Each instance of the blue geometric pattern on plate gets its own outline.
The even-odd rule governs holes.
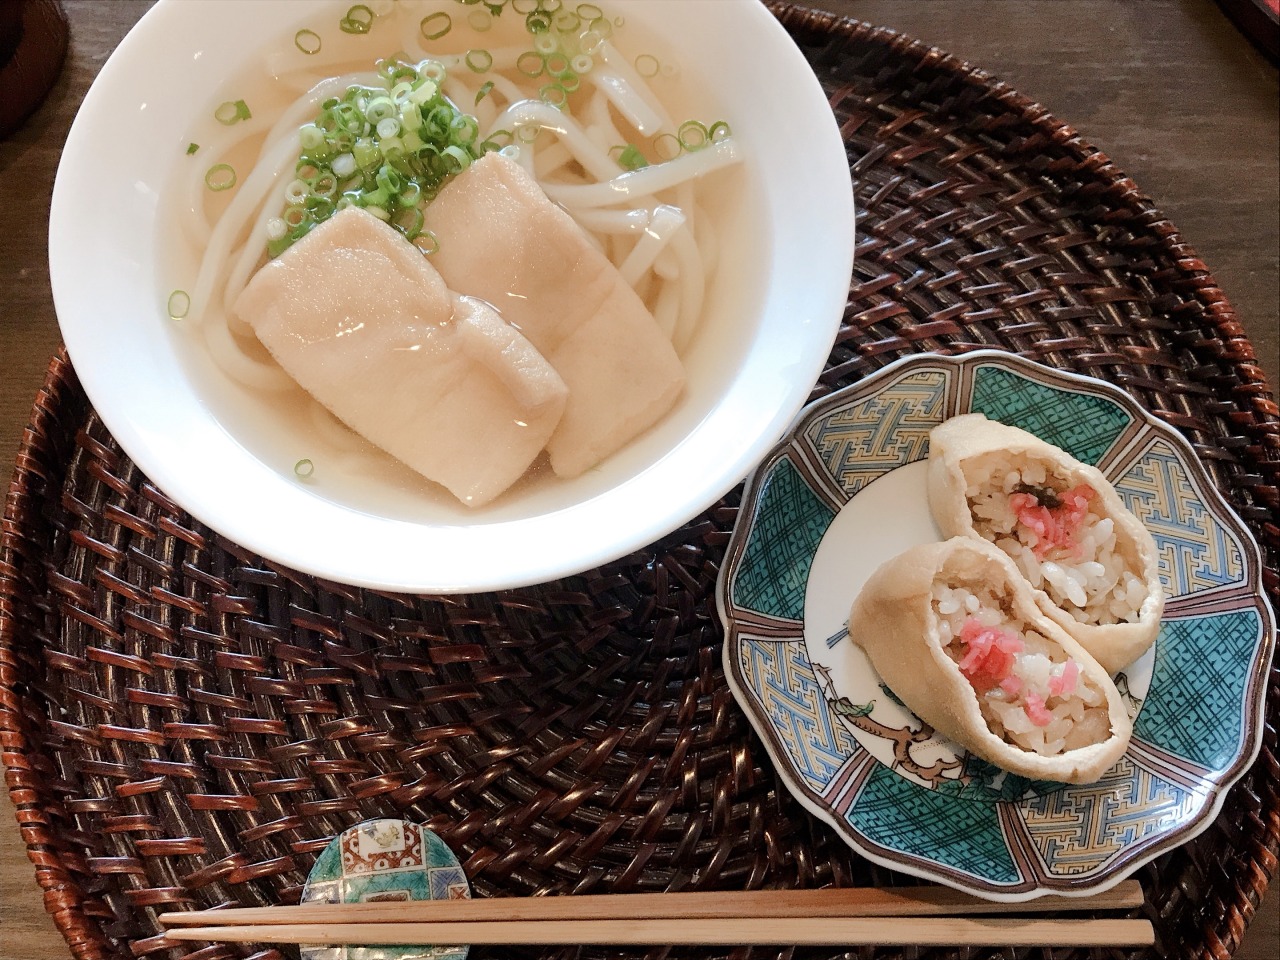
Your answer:
[[[922,371],[903,378],[891,387],[861,402],[839,408],[827,416],[815,420],[805,433],[829,473],[849,497],[863,487],[889,471],[927,456],[929,431],[944,420],[948,375],[941,371]]]
[[[1243,580],[1245,573],[1242,551],[1237,541],[1206,506],[1202,497],[1193,485],[1185,465],[1168,442],[1156,440],[1138,461],[1115,485],[1127,508],[1139,518],[1152,534],[1157,546],[1161,579],[1169,596],[1183,596]]]
[[[453,891],[463,884],[468,883],[465,874],[460,867],[452,866],[431,868],[428,873],[430,899],[449,899]]]
[[[873,842],[908,854],[920,856],[987,879],[996,884],[1011,884],[1019,881],[1019,874],[1002,833],[997,804],[959,803],[943,792],[923,789],[878,763],[872,769],[846,816],[849,825]],[[903,830],[907,822],[913,829]]]
[[[1063,449],[1082,462],[1096,464],[1115,440],[1134,419],[1117,404],[1106,397],[1074,392],[1040,383],[997,366],[979,365],[975,370],[973,391],[969,412],[982,412],[990,419],[1021,428]]]
[[[805,589],[817,545],[834,517],[834,512],[814,492],[788,458],[783,457],[765,480],[757,520],[752,529],[732,591],[733,601],[741,607],[782,619],[802,619]]]
[[[1223,770],[1237,757],[1243,737],[1243,718],[1239,709],[1249,678],[1253,674],[1262,625],[1257,611],[1250,609],[1164,622],[1156,642],[1156,656],[1150,690],[1135,724],[1135,736],[1211,771]]]
[[[822,792],[845,760],[859,748],[845,727],[834,718],[825,701],[802,641],[760,641],[747,639],[741,644],[740,655],[745,678],[771,720],[793,766],[815,792]]]
[[[1163,779],[1138,766],[1125,756],[1097,783],[1072,787],[1021,802],[1022,818],[1045,871],[1052,876],[1068,877],[1092,873],[1135,843],[1164,830],[1170,824],[1184,821],[1204,803],[1204,796]]]

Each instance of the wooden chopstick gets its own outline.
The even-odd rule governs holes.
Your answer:
[[[163,913],[158,920],[167,927],[204,926],[258,926],[323,923],[391,924],[398,923],[644,919],[784,918],[926,916],[1129,909],[1143,903],[1143,892],[1137,880],[1127,880],[1104,892],[1082,897],[1050,896],[1022,902],[993,902],[941,886],[889,888],[828,888],[812,890],[770,890],[513,897],[458,900],[375,902],[346,904],[315,903],[259,908],[220,908],[212,910]]]
[[[446,944],[535,945],[558,944],[659,945],[799,945],[841,946],[907,944],[927,946],[1122,946],[1154,944],[1154,931],[1149,921],[1120,919],[1068,920],[938,917],[911,918],[901,917],[796,917],[776,918],[742,917],[734,918],[498,921],[418,923],[295,924],[180,928],[167,931],[167,939],[224,942],[335,944]]]

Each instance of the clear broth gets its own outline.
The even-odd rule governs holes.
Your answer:
[[[698,200],[714,224],[719,251],[695,334],[681,356],[688,377],[684,394],[661,422],[583,476],[569,481],[556,478],[541,455],[524,477],[493,503],[468,509],[443,489],[348,430],[296,384],[283,391],[252,389],[229,377],[215,362],[195,324],[172,324],[177,352],[217,422],[243,448],[281,474],[291,477],[298,460],[312,460],[314,474],[296,481],[310,493],[364,514],[415,522],[454,524],[504,521],[550,513],[598,495],[644,471],[687,436],[709,412],[735,374],[751,338],[771,249],[760,172],[748,156],[743,163],[716,173],[698,184]],[[375,67],[376,61],[401,51],[388,23],[376,22],[366,36],[349,36],[336,29],[340,9],[325,28],[327,13],[304,18],[289,31],[265,44],[257,65],[227,80],[209,99],[188,139],[202,147],[190,160],[204,170],[216,159],[229,161],[239,171],[247,167],[263,137],[256,137],[225,157],[218,154],[218,139],[229,139],[228,129],[211,120],[214,108],[222,102],[244,99],[266,128],[299,94],[270,69],[273,62],[305,71],[307,58],[294,47],[294,33],[305,27],[320,34],[328,51],[341,44],[343,62],[324,73],[329,76]],[[647,81],[674,120],[723,118],[695,64],[672,55],[669,44],[629,21],[614,32],[613,44],[632,61],[641,53],[656,56],[665,69]],[[519,16],[494,17],[491,29],[479,33],[466,23],[465,14],[478,8],[447,3],[422,4],[418,18],[440,8],[454,14],[452,31],[440,40],[426,42],[429,53],[447,54],[528,41]],[[194,215],[184,195],[162,206],[159,249],[169,254],[160,274],[172,281],[167,289],[191,289],[202,252],[188,237],[180,218]],[[214,222],[234,191],[228,191],[207,207]],[[262,360],[271,358],[257,342],[249,345]]]

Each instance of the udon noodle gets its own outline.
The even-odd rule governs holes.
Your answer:
[[[186,244],[200,252],[197,272],[183,286],[191,292],[183,323],[197,329],[210,355],[226,376],[254,393],[279,394],[298,388],[230,307],[268,257],[268,240],[280,236],[300,153],[300,129],[315,121],[323,106],[354,87],[388,87],[376,66],[390,57],[420,68],[434,60],[445,69],[441,93],[477,122],[477,140],[515,160],[577,224],[618,269],[682,357],[694,342],[720,251],[717,229],[708,210],[703,175],[739,161],[739,149],[726,123],[672,114],[654,87],[671,84],[678,66],[626,47],[627,25],[597,5],[544,0],[474,3],[431,0],[373,0],[350,8],[357,30],[338,29],[342,5],[304,22],[294,43],[286,37],[263,62],[269,85],[229,93],[243,98],[233,124],[206,127],[187,174],[182,230]],[[308,402],[310,425],[331,447],[365,457],[368,447],[317,403]],[[219,166],[237,179],[230,189],[210,190],[212,171]],[[559,55],[570,65],[553,80],[547,63]],[[542,57],[542,76],[530,76],[531,53]],[[553,29],[529,31],[533,15]],[[444,36],[435,36],[446,21],[452,26]]]

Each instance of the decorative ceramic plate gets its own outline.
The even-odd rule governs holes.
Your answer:
[[[863,855],[887,866],[994,899],[1023,900],[1050,893],[1085,895],[1109,887],[1154,857],[1204,830],[1259,749],[1265,681],[1275,639],[1274,617],[1260,588],[1260,554],[1242,522],[1225,503],[1186,442],[1115,387],[991,350],[958,357],[912,356],[807,407],[788,434],[751,475],[716,594],[726,630],[725,667],[733,692],[761,736],[782,779],[797,798]],[[848,609],[865,579],[881,562],[916,544],[941,539],[927,506],[925,476],[929,430],[946,418],[971,411],[1028,430],[1100,469],[1155,537],[1168,603],[1155,647],[1115,678],[1136,720],[1127,754],[1097,783],[1081,786],[1031,781],[1002,772],[938,736],[898,702],[847,634]]]
[[[398,819],[379,819],[359,823],[335,837],[317,859],[310,872],[301,897],[302,902],[354,903],[452,899],[470,899],[470,885],[455,855],[439,837],[421,825]],[[303,946],[300,951],[302,960],[466,960],[469,946],[428,946],[406,945],[376,946]]]

